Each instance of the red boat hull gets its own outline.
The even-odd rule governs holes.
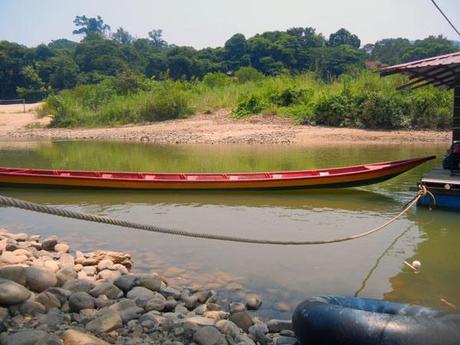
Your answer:
[[[170,190],[227,190],[250,189],[288,189],[348,187],[368,185],[386,180],[405,172],[435,157],[431,156],[421,158],[398,161],[375,163],[365,165],[339,168],[301,171],[292,171],[261,173],[224,173],[220,174],[198,173],[157,173],[109,172],[31,169],[9,168],[0,168],[0,186],[29,186],[89,188],[131,189]]]

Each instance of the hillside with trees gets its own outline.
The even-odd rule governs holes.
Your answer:
[[[367,62],[372,61],[374,65],[399,63],[452,52],[460,49],[454,43],[441,36],[433,36],[413,42],[403,38],[387,39],[362,46],[360,38],[343,28],[327,37],[310,27],[298,27],[283,31],[266,32],[247,38],[241,34],[235,34],[226,41],[224,47],[199,49],[171,44],[165,41],[161,30],[148,31],[148,38],[137,38],[121,27],[113,30],[101,17],[90,18],[83,15],[75,17],[75,35],[82,38],[80,43],[61,38],[35,47],[28,47],[12,42],[0,41],[0,99],[24,98],[28,101],[40,100],[61,90],[73,88],[79,85],[95,84],[124,73],[147,79],[163,80],[167,79],[185,81],[202,80],[207,74],[219,72],[230,76],[243,67],[250,67],[264,75],[275,76],[287,74],[296,75],[313,71],[321,81],[330,82],[345,73],[364,69]]]

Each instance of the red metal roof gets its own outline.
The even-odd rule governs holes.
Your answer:
[[[410,82],[400,88],[410,87],[411,88],[417,88],[428,84],[432,84],[435,86],[452,88],[459,77],[460,79],[460,52],[456,52],[454,53],[438,56],[397,65],[384,68],[380,70],[380,74],[383,76],[399,73],[403,73],[409,75]]]

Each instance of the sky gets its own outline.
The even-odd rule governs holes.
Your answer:
[[[34,46],[59,38],[79,40],[78,36],[71,34],[74,29],[73,19],[78,15],[84,15],[92,17],[99,15],[115,32],[118,27],[122,27],[138,38],[147,37],[147,33],[153,29],[162,29],[166,41],[173,44],[191,46],[198,48],[223,46],[226,40],[236,33],[243,33],[247,38],[264,31],[283,30],[293,27],[313,27],[326,36],[342,27],[358,35],[364,45],[384,38],[403,37],[413,40],[441,34],[453,40],[460,40],[458,36],[434,7],[430,0],[71,0],[0,0],[0,40],[14,41],[29,46]],[[437,2],[458,28],[460,27],[460,0],[437,0]]]

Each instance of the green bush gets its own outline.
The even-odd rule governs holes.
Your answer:
[[[248,115],[257,114],[261,112],[268,107],[269,104],[261,95],[252,94],[244,97],[239,101],[237,108],[234,110],[234,114],[238,116],[244,116]]]
[[[213,72],[215,73],[209,73],[204,76],[203,80],[203,84],[211,88],[223,87],[230,84],[231,83],[231,79],[226,74],[218,72]]]
[[[252,67],[240,67],[235,73],[236,79],[237,77],[238,82],[242,83],[258,81],[264,79],[264,75],[256,69]]]

